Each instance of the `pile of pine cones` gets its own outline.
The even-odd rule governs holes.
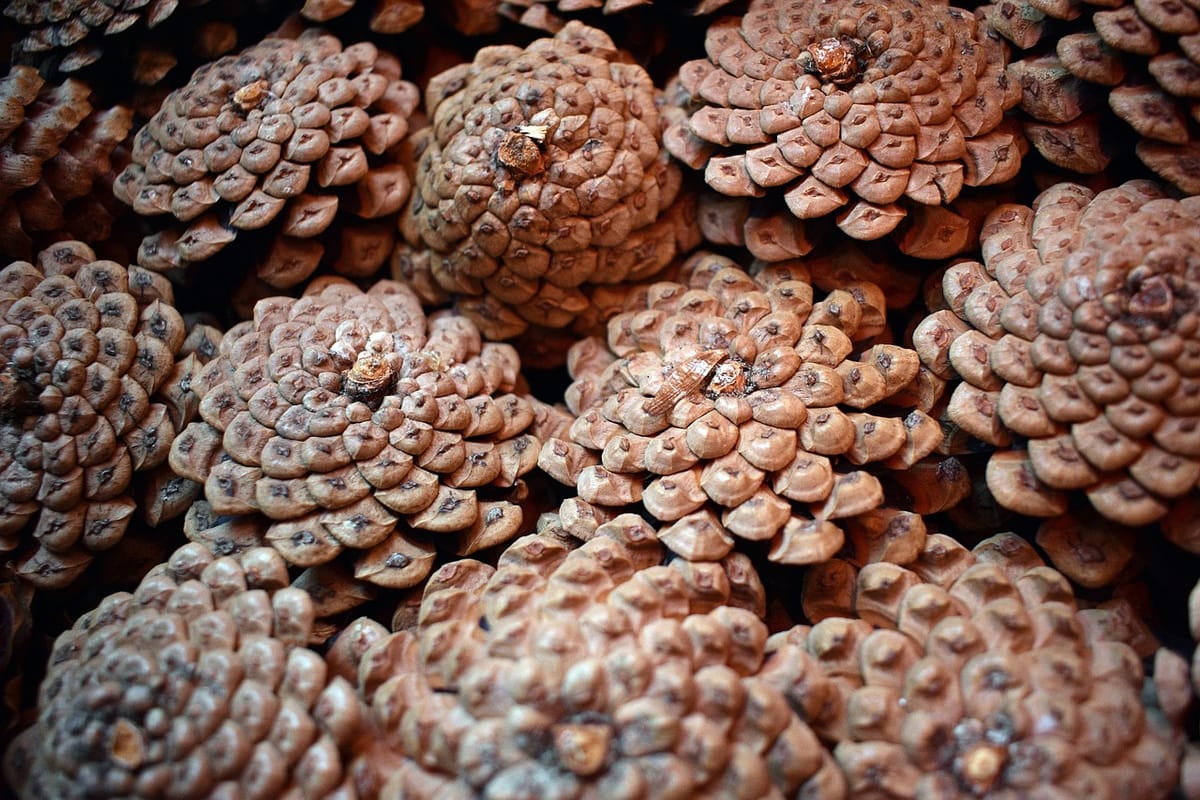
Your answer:
[[[952,6],[945,0],[659,0],[199,0],[4,0],[0,31],[0,333],[0,795],[42,798],[767,798],[1200,797],[1200,10],[1176,0],[1008,0]]]

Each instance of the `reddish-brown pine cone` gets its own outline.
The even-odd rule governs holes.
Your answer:
[[[111,594],[56,641],[39,693],[37,722],[8,746],[4,775],[22,800],[44,800],[127,796],[146,798],[359,798],[371,769],[355,756],[367,753],[374,738],[367,709],[348,680],[336,674],[308,644],[314,624],[313,602],[303,590],[289,587],[286,563],[270,548],[251,549],[236,557],[216,558],[198,544],[188,544],[147,575],[133,593]]]
[[[1137,136],[1136,155],[1150,170],[1190,195],[1200,193],[1200,145],[1196,134],[1200,111],[1200,14],[1193,4],[1176,0],[1085,0],[1079,3],[1056,0],[1000,0],[983,12],[999,32],[1030,54],[1011,67],[1025,89],[1021,107],[1033,120],[1024,125],[1031,144],[1053,164],[1079,172],[1098,173],[1105,169],[1119,142],[1103,130],[1108,114],[1100,112],[1107,100],[1108,109],[1131,127]]]
[[[401,33],[419,22],[424,16],[424,0],[371,0],[363,5],[371,7],[370,29],[378,33],[388,34]],[[356,0],[305,0],[300,12],[305,18],[318,23],[323,23],[344,15],[356,6]]]
[[[1032,207],[1005,204],[990,214],[981,239],[984,263],[962,262],[947,271],[942,282],[946,307],[924,319],[914,331],[914,344],[926,366],[942,379],[962,378],[948,403],[948,419],[975,437],[1003,449],[1016,437],[1027,441],[1024,448],[993,453],[987,468],[988,486],[1003,506],[1033,516],[1056,516],[1066,510],[1069,491],[1082,490],[1100,514],[1123,525],[1140,526],[1164,517],[1175,503],[1194,500],[1200,469],[1200,207],[1195,199],[1169,200],[1150,182],[1134,181],[1096,195],[1076,184],[1059,184],[1041,194]],[[1178,541],[1200,542],[1200,537],[1178,536]]]
[[[510,19],[528,27],[553,33],[561,30],[565,22],[561,14],[569,14],[598,9],[605,14],[616,14],[630,9],[652,5],[653,0],[452,0],[446,12],[451,25],[461,32],[471,36],[496,31],[502,19]],[[669,13],[676,14],[681,12],[696,15],[712,13],[733,0],[678,0],[669,7]]]
[[[1143,695],[1145,654],[1111,633],[1110,610],[1079,610],[1069,580],[1040,562],[1033,548],[1013,534],[1000,534],[968,551],[947,536],[931,537],[924,555],[908,569],[880,562],[856,571],[847,565],[852,598],[843,612],[771,637],[761,678],[784,694],[832,750],[844,783],[824,797],[973,799],[1030,797],[1081,798],[1166,798],[1178,778],[1183,739],[1179,725],[1167,721]]]
[[[132,126],[132,112],[122,105],[103,110],[92,108],[88,86],[72,78],[58,85],[47,85],[32,66],[15,66],[0,81],[0,209],[0,250],[9,258],[30,259],[42,248],[62,239],[76,239],[95,245],[109,238],[115,219],[128,211],[111,198],[115,173],[128,163],[128,135]]]
[[[848,282],[816,303],[804,267],[780,263],[748,275],[726,258],[698,252],[681,269],[680,282],[660,282],[630,296],[624,311],[609,322],[607,343],[595,337],[583,340],[571,349],[567,365],[574,381],[566,393],[567,406],[577,417],[567,436],[546,441],[538,461],[543,470],[576,490],[585,502],[612,509],[640,502],[653,518],[668,522],[704,515],[743,539],[773,541],[769,558],[786,563],[813,563],[829,559],[845,544],[841,521],[868,515],[884,503],[884,487],[868,465],[904,470],[918,464],[942,442],[939,424],[925,413],[941,393],[941,381],[922,369],[915,351],[889,344],[867,344],[886,329],[884,293],[868,282]]]
[[[40,254],[36,265],[17,260],[0,271],[0,365],[0,549],[16,557],[19,574],[40,587],[60,587],[74,580],[92,558],[91,552],[110,548],[122,537],[136,505],[127,492],[133,474],[163,465],[175,434],[194,417],[198,400],[193,384],[202,364],[196,353],[183,354],[187,332],[166,279],[136,266],[126,269],[113,262],[96,260],[93,252],[80,242],[61,242]]]
[[[561,15],[597,10],[607,15],[619,13],[630,9],[652,5],[653,0],[453,0],[449,15],[453,26],[466,34],[476,34],[494,31],[502,18],[507,18],[529,27],[554,33],[561,29],[565,22]],[[670,5],[669,13],[699,15],[712,13],[733,0],[677,0]]]
[[[723,196],[781,199],[794,219],[811,220],[834,214],[841,230],[858,239],[875,239],[890,233],[914,207],[947,205],[957,197],[964,186],[986,186],[1006,181],[1018,172],[1024,145],[1019,130],[1003,122],[1004,111],[1019,102],[1020,88],[1006,73],[1006,49],[970,13],[935,0],[920,0],[897,6],[852,0],[755,0],[743,18],[725,18],[710,26],[706,42],[707,58],[684,63],[679,74],[689,112],[669,128],[663,140],[673,155],[704,174],[707,184]]]
[[[484,47],[472,62],[445,71],[432,80],[425,95],[432,124],[413,137],[418,159],[413,198],[402,222],[410,246],[429,249],[428,276],[414,282],[434,291],[458,296],[458,307],[491,339],[511,339],[531,325],[562,329],[587,308],[589,284],[643,280],[664,269],[686,242],[694,241],[694,201],[679,193],[681,173],[662,147],[656,89],[643,67],[620,62],[613,42],[605,33],[572,20],[554,38],[540,39],[523,49],[512,45]]]
[[[801,796],[837,767],[781,692],[757,677],[769,631],[756,612],[741,606],[729,587],[739,579],[718,563],[694,564],[680,558],[662,566],[663,553],[647,523],[635,515],[624,515],[599,527],[583,546],[549,530],[517,540],[493,567],[471,560],[442,566],[426,587],[416,628],[383,638],[366,651],[358,665],[359,687],[384,738],[405,760],[383,788],[382,797],[449,798],[552,797],[564,800],[719,797],[772,799]]]
[[[1114,587],[1125,581],[1139,569],[1138,531],[1129,527],[1120,525],[1102,516],[1092,508],[1082,506],[1069,509],[1066,513],[1042,521],[1037,530],[1035,542],[1051,566],[1066,575],[1076,585],[1091,589]],[[991,495],[984,485],[983,493]]]
[[[381,585],[402,588],[420,582],[432,568],[435,552],[432,538],[452,536],[461,555],[512,539],[521,527],[521,477],[535,467],[539,448],[535,401],[516,394],[520,362],[511,345],[482,342],[478,330],[462,316],[444,311],[426,318],[414,293],[406,285],[381,280],[366,294],[345,281],[332,280],[311,286],[302,299],[275,297],[258,302],[253,320],[234,326],[223,339],[220,354],[201,373],[200,417],[173,442],[169,462],[178,474],[203,484],[212,515],[245,515],[266,525],[265,538],[293,565],[312,566],[329,562],[345,549],[356,551],[356,577]]]
[[[393,151],[405,136],[419,94],[413,84],[400,80],[399,60],[366,42],[343,48],[337,39],[310,29],[297,39],[268,38],[236,55],[227,56],[198,69],[187,86],[168,95],[161,108],[135,136],[131,163],[113,185],[117,197],[144,216],[168,215],[179,222],[142,240],[138,263],[160,272],[204,261],[235,240],[241,232],[267,229],[276,234],[256,273],[260,279],[279,289],[296,285],[309,276],[323,257],[332,232],[341,232],[335,270],[358,276],[369,275],[385,262],[394,240],[394,217],[407,200],[411,181]]]

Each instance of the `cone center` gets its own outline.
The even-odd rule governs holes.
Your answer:
[[[968,749],[962,757],[961,768],[961,775],[975,790],[988,791],[993,787],[1000,775],[1005,764],[1006,758],[1003,748],[988,743],[978,743]]]
[[[866,47],[863,41],[847,36],[825,38],[809,45],[803,58],[805,68],[807,72],[818,75],[822,81],[840,85],[852,83],[857,80],[862,70],[861,54],[865,51]]]
[[[243,86],[234,92],[233,101],[243,112],[247,112],[254,108],[258,107],[269,94],[269,82],[265,79],[259,79]]]
[[[394,370],[385,358],[375,353],[365,352],[359,354],[352,368],[343,374],[342,394],[355,401],[360,401],[376,409],[386,394],[390,391],[394,381]]]
[[[542,149],[546,133],[545,126],[522,125],[506,134],[497,151],[496,158],[498,163],[520,177],[532,177],[542,173],[546,169]]]

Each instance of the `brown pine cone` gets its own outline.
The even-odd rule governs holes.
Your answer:
[[[313,627],[312,601],[304,591],[289,587],[286,565],[269,547],[247,551],[236,558],[216,558],[198,544],[188,544],[150,573],[133,593],[112,594],[57,639],[40,692],[37,722],[8,746],[5,775],[22,799],[135,796],[189,798],[359,797],[363,768],[351,761],[373,741],[368,712],[347,680],[332,673],[321,656],[306,647]]]
[[[939,424],[925,413],[940,394],[941,382],[922,370],[915,351],[889,344],[865,344],[885,329],[886,306],[881,290],[867,282],[849,282],[816,303],[804,268],[783,263],[764,267],[753,278],[722,257],[698,252],[683,266],[679,283],[661,282],[629,297],[625,311],[609,321],[607,342],[592,337],[573,346],[567,364],[574,382],[566,392],[567,406],[577,417],[567,439],[552,438],[543,446],[538,465],[590,503],[612,509],[640,502],[653,517],[667,523],[707,513],[739,538],[773,541],[770,558],[787,563],[816,563],[830,558],[843,546],[843,531],[834,521],[868,515],[884,503],[881,480],[861,467],[877,464],[902,470],[920,463],[942,440]]]
[[[0,307],[5,309],[0,339],[0,471],[0,549],[17,554],[20,574],[42,588],[69,584],[91,560],[91,552],[110,548],[122,537],[136,505],[128,493],[131,475],[164,464],[176,432],[194,416],[197,400],[192,384],[201,363],[196,354],[181,355],[187,333],[165,279],[134,265],[127,270],[111,261],[98,261],[86,244],[62,241],[39,255],[37,266],[17,260],[0,271]]]
[[[31,584],[21,578],[9,563],[0,564],[0,736],[9,737],[15,732],[20,717],[22,689],[26,682],[36,680],[34,676],[27,674],[24,665],[26,649],[34,629],[32,605],[34,590]]]
[[[424,0],[374,0],[370,3],[371,17],[368,24],[370,29],[378,33],[389,34],[401,33],[419,22],[424,16]],[[346,14],[356,5],[356,0],[305,0],[300,12],[303,17],[318,23],[323,23]]]
[[[191,0],[182,4],[173,0],[5,0],[3,14],[15,23],[5,43],[11,43],[13,63],[33,65],[44,75],[80,75],[96,88],[111,84],[139,115],[150,116],[168,90],[160,87],[186,75],[198,65],[232,51],[241,40],[258,39],[277,22],[269,18],[283,5],[275,0]],[[156,96],[158,100],[148,112],[145,105]]]
[[[402,222],[410,247],[429,249],[428,276],[413,283],[435,290],[429,301],[457,295],[458,307],[491,339],[511,339],[531,325],[562,329],[587,308],[589,284],[644,280],[665,268],[685,243],[695,242],[692,199],[679,195],[680,171],[662,148],[657,93],[645,69],[619,61],[612,40],[602,32],[572,20],[552,39],[539,39],[524,49],[509,45],[483,48],[471,64],[463,64],[435,76],[425,94],[432,125],[413,137],[418,158],[413,199]]]
[[[1091,589],[1116,586],[1120,581],[1139,569],[1141,565],[1138,560],[1138,531],[1104,518],[1092,508],[1082,507],[1068,510],[1065,514],[1043,521],[1038,527],[1035,542],[1053,567],[1067,576],[1076,585]]]
[[[652,5],[654,0],[508,0],[493,4],[495,13],[516,21],[523,25],[555,33],[565,24],[560,14],[567,14],[599,8],[606,15],[616,14],[630,9]],[[677,0],[670,5],[668,13],[676,15],[680,14],[699,15],[711,13],[728,4],[734,0]]]
[[[15,665],[14,656],[20,653],[32,630],[33,623],[31,609],[32,587],[21,579],[8,563],[0,567],[0,679],[6,682],[10,675],[10,667]],[[0,731],[6,731],[8,723],[14,720],[4,718],[6,714],[0,713]]]
[[[1200,12],[1193,5],[1177,0],[1086,0],[1072,3],[1043,0],[1001,0],[983,11],[996,29],[1020,48],[1035,50],[1012,66],[1024,88],[1023,110],[1035,120],[1025,125],[1031,144],[1053,164],[1088,174],[1103,171],[1118,143],[1103,130],[1108,114],[1099,112],[1103,105],[1132,128],[1137,137],[1136,155],[1150,170],[1188,194],[1200,194],[1200,145],[1195,131],[1200,112]]]
[[[399,632],[370,646],[358,664],[359,686],[386,741],[405,758],[382,791],[384,797],[689,798],[781,798],[801,796],[835,767],[810,730],[779,693],[757,677],[769,631],[756,613],[738,605],[729,588],[737,578],[719,563],[691,564],[679,558],[662,567],[663,554],[646,522],[635,515],[624,515],[599,527],[582,547],[549,532],[524,537],[509,547],[495,569],[476,561],[458,561],[442,567],[426,586],[416,630]]]
[[[930,315],[914,330],[914,344],[926,366],[943,379],[961,378],[947,406],[948,419],[973,436],[1003,449],[1017,436],[1027,441],[1025,448],[994,452],[987,468],[987,484],[1002,506],[1033,516],[1057,516],[1066,510],[1069,491],[1082,489],[1098,512],[1118,523],[1137,527],[1164,517],[1175,503],[1194,498],[1200,474],[1200,319],[1197,307],[1196,251],[1200,250],[1200,207],[1195,200],[1169,200],[1150,182],[1134,181],[1096,195],[1076,184],[1060,184],[1039,195],[1032,208],[1005,204],[990,214],[981,239],[984,263],[962,262],[947,271],[942,282],[947,308]]]
[[[875,239],[890,233],[914,207],[948,205],[965,186],[986,186],[1006,181],[1019,171],[1023,141],[1018,130],[1003,122],[1004,111],[1019,102],[1020,88],[1006,73],[1006,50],[970,13],[935,0],[915,0],[902,8],[847,0],[755,0],[743,18],[724,18],[710,27],[706,43],[708,58],[685,62],[679,74],[688,112],[670,126],[663,140],[672,154],[694,169],[704,169],[707,184],[724,196],[782,200],[791,219],[811,220],[837,213],[837,226],[856,239]]]
[[[203,484],[212,516],[234,515],[266,526],[265,537],[292,564],[306,567],[329,562],[345,549],[357,551],[356,577],[384,586],[405,587],[421,581],[431,570],[435,552],[429,536],[452,536],[461,555],[511,539],[521,529],[520,478],[535,467],[539,448],[535,401],[512,393],[519,381],[520,362],[511,345],[483,343],[474,325],[459,315],[443,311],[426,318],[411,288],[383,280],[365,294],[345,281],[331,280],[313,285],[302,299],[274,297],[257,303],[254,320],[237,324],[223,339],[219,356],[201,372],[200,417],[173,442],[169,463],[178,474]]]
[[[939,537],[909,569],[890,564],[872,564],[851,575],[852,612],[772,636],[761,677],[787,697],[832,751],[844,777],[844,795],[853,798],[1097,798],[1165,798],[1176,784],[1182,747],[1181,731],[1143,698],[1143,653],[1107,634],[1106,610],[1079,610],[1068,579],[1041,563],[1031,546],[1012,534],[1000,534],[967,551],[948,537]]]
[[[115,173],[128,163],[128,135],[132,126],[132,111],[120,105],[104,110],[94,109],[89,101],[91,91],[81,82],[70,78],[59,85],[47,85],[32,67],[15,66],[0,81],[0,107],[4,111],[0,125],[0,250],[10,258],[31,259],[38,250],[62,239],[77,239],[94,245],[106,241],[116,219],[128,211],[111,197]]]
[[[615,14],[634,8],[650,6],[654,0],[453,0],[446,12],[453,27],[465,34],[472,35],[494,32],[505,17],[525,26],[553,33],[559,31],[566,22],[559,14],[569,14],[598,9],[605,15]],[[734,0],[677,0],[670,5],[667,13],[677,15],[681,13],[696,15],[712,13]]]
[[[173,14],[178,5],[177,0],[65,0],[49,3],[44,0],[9,0],[2,14],[28,30],[14,48],[17,56],[50,53],[64,53],[56,68],[64,72],[73,72],[97,61],[103,52],[103,37],[121,33],[140,23],[150,28],[157,26]]]
[[[419,94],[413,84],[400,80],[399,60],[365,42],[343,49],[338,39],[309,30],[297,39],[269,38],[237,55],[225,57],[198,69],[187,86],[168,95],[158,113],[135,136],[131,163],[116,180],[115,195],[143,216],[169,215],[181,223],[145,238],[139,250],[139,264],[161,272],[207,260],[244,232],[268,229],[275,235],[270,250],[257,270],[257,277],[278,289],[297,285],[311,274],[322,257],[334,221],[345,221],[337,270],[359,276],[371,275],[386,259],[394,239],[392,219],[407,199],[411,182],[393,152],[404,137]]]

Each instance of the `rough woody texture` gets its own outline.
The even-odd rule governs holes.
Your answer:
[[[1001,0],[983,11],[998,31],[1030,54],[1012,66],[1025,90],[1021,108],[1035,120],[1025,125],[1031,144],[1053,164],[1084,173],[1102,172],[1120,144],[1103,126],[1110,118],[1104,107],[1131,127],[1137,140],[1136,154],[1149,169],[1189,194],[1200,193],[1200,147],[1196,140],[1196,122],[1200,110],[1200,13],[1192,4],[1178,0],[1085,0],[1079,3],[1014,0]]]
[[[115,218],[127,209],[112,200],[114,174],[128,162],[128,135],[132,126],[132,111],[122,106],[96,110],[90,103],[91,90],[82,82],[70,78],[58,85],[47,84],[31,66],[14,66],[0,81],[0,211],[0,250],[9,258],[31,259],[39,249],[61,239],[76,239],[96,245],[110,236]]]
[[[1182,746],[1181,732],[1143,698],[1143,654],[1110,632],[1109,611],[1078,609],[1069,581],[1041,563],[1031,546],[1012,534],[1000,534],[968,551],[945,536],[932,539],[921,559],[908,569],[889,564],[872,564],[853,574],[852,614],[831,616],[771,637],[761,678],[784,693],[833,752],[843,783],[820,797],[969,799],[980,797],[1164,798],[1176,783]]]
[[[356,550],[356,577],[386,586],[401,587],[416,584],[430,572],[435,553],[430,537],[454,536],[454,547],[463,555],[513,538],[521,526],[521,476],[534,469],[541,442],[531,431],[537,426],[534,402],[516,394],[520,362],[511,345],[481,342],[477,329],[463,317],[446,311],[426,317],[410,288],[392,281],[380,281],[366,294],[345,281],[331,280],[312,285],[301,299],[274,297],[258,302],[253,320],[234,326],[223,339],[220,354],[201,373],[200,421],[191,424],[173,443],[169,460],[176,473],[203,484],[212,515],[248,515],[267,524],[265,537],[291,564],[308,567],[329,562],[345,549]]]
[[[91,552],[110,548],[122,537],[136,504],[127,491],[133,474],[163,465],[175,434],[195,416],[198,399],[191,383],[202,366],[202,355],[184,351],[187,332],[165,279],[136,266],[126,269],[111,261],[98,261],[86,244],[64,241],[41,253],[36,265],[17,260],[0,271],[0,361],[4,366],[0,374],[0,548],[16,557],[20,575],[40,586],[55,587],[69,584],[91,560]]]
[[[429,797],[669,798],[712,797],[781,799],[795,796],[832,764],[808,726],[787,704],[782,693],[757,677],[769,631],[755,612],[739,606],[729,587],[734,580],[719,563],[693,564],[682,559],[660,566],[664,553],[644,520],[629,514],[600,526],[583,546],[548,531],[518,539],[494,567],[470,560],[442,566],[426,587],[416,627],[375,642],[358,664],[359,686],[387,743],[406,757],[383,789],[382,798]]]
[[[0,703],[0,733],[7,737],[15,733],[20,722],[20,703],[16,696],[25,682],[36,680],[26,674],[23,665],[26,649],[34,630],[34,617],[32,609],[34,587],[18,575],[11,565],[0,566],[0,682],[4,687],[5,697]]]
[[[573,346],[567,364],[574,381],[566,393],[567,406],[577,417],[566,437],[550,439],[543,447],[538,464],[559,481],[575,487],[583,501],[612,509],[640,502],[658,521],[720,523],[739,538],[772,541],[770,558],[787,563],[813,563],[829,558],[844,545],[839,521],[871,513],[885,501],[882,482],[863,466],[875,464],[901,470],[920,463],[942,440],[939,424],[925,413],[940,394],[941,381],[922,369],[915,351],[891,344],[867,344],[885,329],[883,292],[868,282],[849,282],[816,301],[805,267],[794,262],[767,266],[751,276],[723,257],[698,252],[681,268],[680,282],[660,282],[630,296],[623,312],[609,321],[607,342],[592,337]]]
[[[1074,584],[1091,589],[1116,586],[1130,575],[1136,573],[1139,537],[1136,529],[1118,524],[1102,516],[1093,508],[1081,506],[1069,510],[1064,514],[1042,521],[1036,534],[1035,542],[1052,566],[1067,576]]]
[[[660,146],[661,133],[654,84],[641,66],[619,62],[614,44],[605,33],[572,20],[553,38],[539,39],[523,49],[512,45],[484,47],[472,61],[436,75],[425,92],[431,125],[413,137],[417,155],[416,188],[402,224],[410,246],[429,249],[428,275],[413,280],[432,302],[456,295],[459,308],[492,339],[513,338],[531,325],[562,329],[587,309],[589,284],[637,281],[661,271],[680,250],[680,241],[694,241],[694,203],[679,194],[681,172]]]
[[[1191,693],[1182,693],[1181,711],[1186,712],[1189,704],[1194,705],[1200,697],[1200,581],[1198,581],[1188,596],[1188,620],[1191,637],[1195,646],[1190,663],[1183,665],[1183,673],[1175,682],[1175,688],[1190,679]],[[1200,730],[1196,729],[1195,720],[1193,716],[1190,737],[1181,766],[1180,790],[1187,800],[1195,800],[1200,797]]]
[[[505,17],[529,27],[554,33],[561,29],[565,23],[563,15],[598,10],[606,15],[615,14],[631,9],[653,5],[653,0],[452,0],[449,16],[453,27],[467,34],[476,34],[494,31]],[[670,5],[668,12],[674,14],[685,13],[697,15],[712,13],[733,0],[678,0]]]
[[[269,38],[235,55],[228,56],[199,68],[185,87],[170,94],[160,109],[135,136],[131,163],[114,183],[116,196],[149,218],[165,215],[178,222],[142,240],[138,263],[161,272],[208,260],[245,232],[267,229],[271,234],[269,250],[257,267],[257,277],[278,289],[297,285],[313,272],[331,240],[339,240],[334,269],[357,276],[368,276],[384,263],[394,240],[394,218],[409,196],[410,181],[403,167],[389,155],[407,134],[409,116],[419,99],[415,86],[400,79],[399,60],[365,42],[343,49],[338,39],[309,30],[296,39]]]
[[[955,200],[964,186],[986,186],[1006,181],[1019,171],[1023,144],[1019,130],[1003,122],[1004,111],[1019,102],[1020,88],[1006,73],[1006,50],[971,13],[934,0],[922,0],[895,5],[849,0],[755,0],[743,18],[723,18],[710,27],[706,42],[707,58],[686,62],[678,73],[687,115],[672,124],[663,139],[671,153],[694,169],[703,169],[706,183],[720,194],[736,197],[781,199],[794,219],[811,220],[836,214],[837,225],[853,238],[875,239],[890,233],[914,207],[945,205]]]
[[[1026,446],[994,453],[988,465],[987,484],[1002,505],[1031,516],[1054,516],[1065,512],[1070,491],[1083,491],[1100,514],[1125,525],[1143,525],[1165,516],[1174,504],[1194,495],[1200,473],[1200,319],[1196,306],[1200,264],[1200,207],[1195,199],[1168,200],[1154,184],[1138,180],[1097,194],[1075,184],[1060,184],[1042,193],[1031,207],[1004,204],[990,214],[982,236],[983,263],[965,262],[948,269],[942,282],[946,307],[923,320],[914,332],[914,344],[927,368],[946,380],[961,378],[948,404],[948,418],[972,436],[1004,449],[1017,437]]]
[[[199,798],[360,797],[362,771],[351,763],[356,754],[366,752],[372,739],[367,712],[350,682],[329,670],[321,656],[306,647],[313,627],[313,603],[305,592],[288,586],[287,565],[269,548],[252,549],[235,558],[215,558],[200,545],[190,543],[149,573],[134,592],[110,595],[57,640],[39,693],[38,720],[9,746],[5,774],[22,800],[130,796],[146,798]]]
[[[403,32],[420,21],[424,15],[424,0],[371,0],[363,4],[371,8],[370,29],[378,33],[391,34]],[[305,0],[300,13],[306,18],[317,23],[323,23],[341,16],[356,6],[356,0]]]
[[[9,0],[2,14],[25,29],[24,35],[16,44],[14,51],[20,57],[56,55],[56,68],[64,72],[72,72],[98,61],[103,52],[105,37],[122,33],[140,23],[152,29],[173,15],[178,5],[177,0],[57,0],[53,3],[42,0]]]

